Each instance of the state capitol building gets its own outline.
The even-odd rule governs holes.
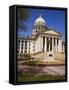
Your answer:
[[[49,61],[58,59],[58,58],[61,54],[61,56],[64,60],[65,52],[65,46],[63,41],[62,43],[62,37],[61,39],[62,35],[60,34],[61,33],[54,30],[51,28],[47,27],[47,25],[44,19],[44,17],[43,19],[41,15],[37,18],[36,19],[34,23],[32,31],[32,35],[27,37],[22,36],[24,37],[18,36],[17,43],[18,46],[17,47],[19,55],[22,53],[25,54],[30,54],[32,57],[37,58],[40,60],[47,61],[45,60]]]

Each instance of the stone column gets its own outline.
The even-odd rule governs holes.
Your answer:
[[[25,50],[25,40],[23,43],[23,54]]]
[[[63,43],[62,45],[62,53],[63,51]]]
[[[61,38],[59,39],[58,50],[60,52],[62,52],[62,42]]]
[[[45,40],[46,42],[46,53],[47,51],[47,36]]]
[[[50,42],[49,44],[49,52],[50,50]],[[50,36],[49,39],[50,41]]]
[[[20,51],[19,51],[21,54],[21,50],[22,40],[20,40]]]
[[[27,41],[27,53],[29,53],[29,41]]]
[[[46,53],[47,44],[46,46],[46,42],[47,40],[45,36],[45,43],[44,50]]]

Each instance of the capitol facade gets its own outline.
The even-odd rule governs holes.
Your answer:
[[[61,56],[64,61],[65,51],[65,46],[63,42],[62,41],[62,36],[60,32],[58,32],[54,29],[47,27],[47,23],[46,22],[42,17],[41,15],[35,20],[33,29],[32,30],[32,35],[27,37],[18,36],[17,43],[18,43],[17,46],[19,56],[22,52],[22,54],[29,54],[32,56],[30,57],[37,58],[38,60],[49,61],[56,60],[57,59],[58,61],[58,57]]]

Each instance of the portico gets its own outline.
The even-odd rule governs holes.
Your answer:
[[[59,52],[60,50],[59,50],[59,46],[61,43],[60,43],[59,37],[43,36],[43,37],[41,37],[42,39],[41,40],[42,40],[42,43],[41,46],[43,47],[43,52],[46,52],[47,51],[48,52],[48,51],[52,51],[52,52],[55,51],[55,52]],[[43,45],[42,45],[43,44]]]

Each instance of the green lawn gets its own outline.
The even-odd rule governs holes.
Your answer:
[[[18,78],[17,82],[23,82],[36,81],[40,81],[53,80],[64,80],[64,76],[56,76],[41,74],[43,75],[37,75],[29,74],[25,74],[22,76],[18,76]]]

